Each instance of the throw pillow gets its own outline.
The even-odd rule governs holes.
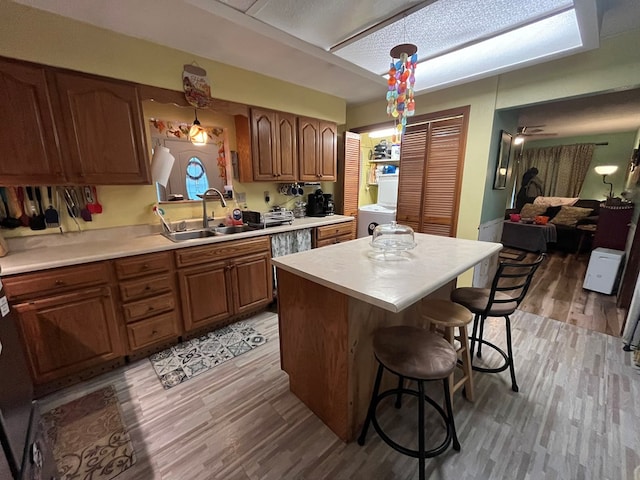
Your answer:
[[[548,207],[544,214],[544,215],[549,217],[550,220],[556,216],[559,212],[561,210],[561,206],[552,206]]]
[[[558,225],[575,226],[579,220],[583,219],[590,215],[592,211],[592,209],[577,207],[566,206],[562,206],[560,210],[554,218],[549,222]]]
[[[542,215],[547,209],[547,205],[535,205],[530,203],[526,203],[521,209],[520,214],[522,218],[529,218],[533,219],[535,216]]]

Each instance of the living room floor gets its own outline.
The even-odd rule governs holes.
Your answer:
[[[558,251],[551,251],[535,275],[531,287],[519,309],[523,311],[547,317],[591,330],[615,336],[621,336],[621,331],[627,311],[616,307],[616,294],[608,295],[583,289],[582,286],[589,260],[589,253],[583,253],[579,255]],[[529,253],[523,261],[529,261],[535,258],[537,254]]]

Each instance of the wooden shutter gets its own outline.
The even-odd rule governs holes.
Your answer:
[[[426,153],[426,167],[424,187],[421,201],[422,205],[421,232],[445,236],[455,237],[456,231],[461,172],[463,155],[463,116],[444,120],[430,122],[430,128]]]
[[[422,214],[422,198],[426,148],[429,123],[411,128],[409,126],[402,138],[399,175],[399,184],[396,219],[401,224],[410,226],[416,231],[420,231],[419,225]]]
[[[360,135],[350,132],[345,132],[344,137],[345,158],[344,159],[344,193],[343,214],[356,217],[357,220],[358,208],[360,172]],[[355,232],[357,222],[353,222],[353,234],[355,239],[356,230]]]

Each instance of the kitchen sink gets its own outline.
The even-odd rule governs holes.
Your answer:
[[[229,234],[246,232],[251,231],[258,230],[258,228],[250,226],[245,224],[245,225],[226,226],[214,227],[216,234]]]
[[[218,234],[216,231],[209,229],[203,229],[199,230],[193,230],[174,232],[169,233],[165,232],[162,232],[162,235],[174,242],[178,242],[186,240],[194,239],[198,239],[212,237]]]

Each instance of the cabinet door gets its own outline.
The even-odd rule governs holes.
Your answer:
[[[64,135],[61,139],[63,152],[69,157],[67,168],[69,181],[87,184],[150,184],[149,162],[145,139],[143,117],[136,86],[127,83],[66,72],[55,71],[54,76],[59,98]]]
[[[115,308],[110,289],[106,287],[100,287],[15,305],[23,337],[28,340],[25,345],[31,369],[35,383],[45,383],[121,357],[124,353],[123,345],[120,337]]]
[[[335,123],[319,121],[319,144],[318,173],[321,181],[336,181],[337,154],[337,131]]]
[[[319,120],[302,117],[298,117],[298,147],[299,179],[302,181],[308,181],[315,182],[319,181],[319,167],[318,169],[320,147],[319,146]]]
[[[253,108],[251,110],[251,137],[253,172],[253,179],[256,181],[276,181],[278,173],[276,167],[276,113],[272,111]]]
[[[0,175],[3,185],[46,184],[59,184],[65,182],[57,138],[51,102],[48,91],[44,68],[32,65],[0,60],[0,108],[3,120],[0,130]]]
[[[232,304],[230,299],[231,295],[226,273],[232,268],[225,261],[184,269],[178,272],[182,303],[185,328],[187,332],[195,329],[213,324],[232,315]]]
[[[266,253],[264,254],[258,254],[236,260],[232,263],[231,275],[234,287],[235,286],[233,298],[234,308],[234,313],[239,314],[249,310],[254,309],[272,302],[272,271],[270,259],[270,255]]]
[[[277,117],[276,167],[277,181],[297,181],[298,161],[296,134],[296,119],[295,115],[278,112]]]

